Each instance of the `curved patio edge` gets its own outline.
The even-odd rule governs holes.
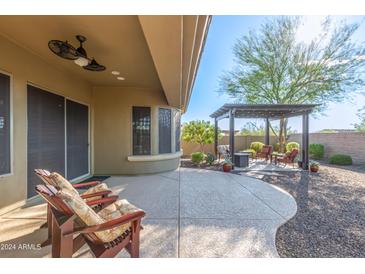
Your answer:
[[[181,186],[181,202],[180,206],[181,228],[181,239],[179,248],[181,257],[279,257],[276,245],[276,234],[279,227],[293,217],[297,210],[296,201],[291,195],[282,189],[266,183],[261,180],[244,175],[239,175],[212,170],[189,168],[180,168]],[[213,245],[209,244],[214,239],[218,239],[218,234],[221,239]],[[198,248],[190,248],[195,245]]]
[[[238,175],[249,179],[247,183],[247,181],[243,184],[238,181],[235,177],[239,177],[234,174],[230,174],[234,179],[238,183],[250,191],[256,196],[262,200],[270,207],[274,206],[273,210],[277,212],[282,218],[282,221],[278,223],[273,234],[277,256],[280,257],[277,249],[276,240],[276,235],[279,228],[285,224],[290,220],[296,215],[298,209],[296,201],[294,197],[289,193],[285,190],[277,186],[268,183],[262,180],[243,174]],[[268,189],[271,189],[277,191],[286,198],[284,200],[280,199],[273,203],[269,203],[268,199],[270,199],[268,193]],[[287,204],[288,202],[287,206],[282,207],[286,200]],[[256,186],[260,186],[259,188],[255,188],[254,183]],[[273,200],[270,201],[273,202]]]

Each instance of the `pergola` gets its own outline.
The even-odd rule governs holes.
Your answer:
[[[230,150],[233,158],[234,152],[234,124],[235,118],[260,118],[265,119],[266,123],[265,130],[265,144],[269,146],[270,134],[269,136],[270,120],[277,120],[281,118],[286,118],[298,116],[302,116],[302,167],[307,170],[309,165],[309,113],[311,113],[315,107],[320,106],[316,104],[226,104],[209,116],[215,120],[215,152],[217,156],[218,136],[218,121],[229,117],[229,136]]]

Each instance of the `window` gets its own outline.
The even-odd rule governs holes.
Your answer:
[[[177,110],[176,109],[174,118],[175,120],[175,152],[179,152],[181,150],[180,146],[181,146],[180,142],[181,126],[181,114],[179,110]]]
[[[171,109],[160,108],[159,111],[159,152],[160,154],[167,153],[171,153]]]
[[[149,107],[133,107],[133,120],[132,124],[133,128],[133,155],[147,155],[151,154],[151,144],[150,140],[151,124],[151,111]]]
[[[10,133],[11,128],[10,127],[10,76],[6,75],[0,73],[0,175],[7,174],[11,173],[11,164]]]

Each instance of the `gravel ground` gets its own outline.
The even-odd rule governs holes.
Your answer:
[[[296,200],[298,208],[297,214],[290,220],[278,229],[276,237],[276,243],[278,252],[281,257],[365,257],[365,174],[364,167],[351,166],[347,167],[321,164],[319,173],[297,172],[275,172],[264,175],[263,180],[271,184],[276,185],[290,193]],[[203,164],[197,167],[188,159],[181,159],[181,167],[200,168],[222,171],[222,167],[218,164],[210,166]]]
[[[199,164],[201,165],[194,164],[191,160],[186,158],[182,158],[180,162],[180,166],[183,167],[187,168],[204,169],[219,171],[222,171],[222,167],[221,164],[215,163],[211,165],[209,165],[205,163]]]
[[[263,180],[267,182],[278,186],[287,191],[297,200],[298,212],[293,218],[279,228],[276,237],[276,243],[278,251],[281,257],[365,257],[365,172],[355,167],[347,168],[321,165],[320,172],[316,174],[305,172],[285,172],[264,176]]]

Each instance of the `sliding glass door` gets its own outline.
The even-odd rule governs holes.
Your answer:
[[[41,182],[34,174],[34,168],[40,168],[55,171],[70,179],[74,179],[89,174],[89,113],[88,106],[84,105],[68,100],[63,97],[30,85],[28,85],[28,158],[28,198],[35,195],[35,186]]]

